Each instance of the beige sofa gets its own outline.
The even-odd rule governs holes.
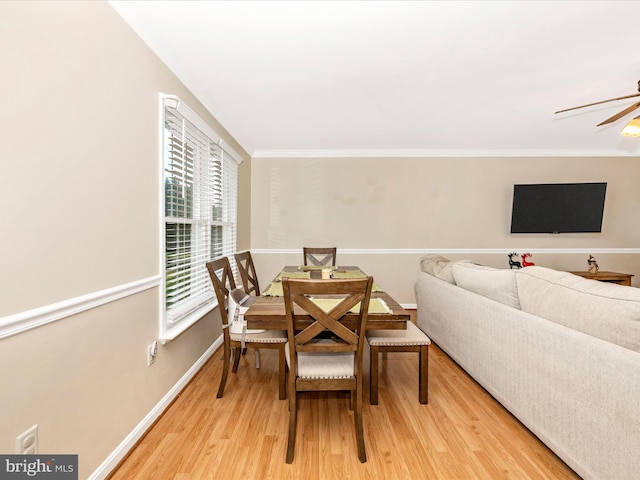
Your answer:
[[[503,270],[477,265],[467,261],[453,263],[435,255],[423,259],[415,288],[417,300],[417,322],[430,338],[578,474],[585,479],[631,480],[640,478],[640,289],[587,280],[571,274],[537,266],[516,270]]]

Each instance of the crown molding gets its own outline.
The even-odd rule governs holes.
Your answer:
[[[252,159],[265,158],[399,158],[436,157],[639,157],[638,153],[612,149],[606,150],[530,149],[501,149],[491,150],[447,149],[298,149],[257,149],[251,154]]]

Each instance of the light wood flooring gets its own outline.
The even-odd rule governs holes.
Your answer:
[[[358,462],[352,413],[349,409],[348,394],[340,392],[299,394],[298,431],[294,463],[285,464],[288,420],[288,401],[278,400],[276,351],[261,350],[261,369],[255,369],[253,350],[242,358],[237,374],[230,373],[223,399],[215,399],[222,368],[220,348],[113,474],[111,480],[153,479],[172,480],[239,479],[445,479],[580,479],[577,475],[436,346],[431,345],[429,357],[429,405],[418,403],[417,353],[389,353],[381,358],[379,406],[369,406],[366,387],[363,416],[368,462]]]

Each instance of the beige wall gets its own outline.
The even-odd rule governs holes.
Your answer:
[[[249,158],[241,164],[239,168],[238,197],[238,240],[237,247],[238,251],[250,250],[251,230],[251,167],[252,163]]]
[[[0,2],[0,65],[3,102],[0,117],[2,144],[0,187],[5,201],[0,205],[2,266],[0,281],[0,319],[74,299],[159,275],[159,92],[178,95],[247,160],[240,171],[241,186],[249,182],[249,160],[246,153],[157,58],[105,1],[43,2],[4,2]],[[175,340],[161,347],[156,364],[146,367],[146,346],[159,336],[159,291],[157,286],[22,333],[0,339],[0,452],[13,454],[16,436],[37,422],[40,453],[79,453],[79,478],[88,478],[220,336],[219,321],[211,314]],[[240,198],[240,245],[249,246],[249,195]]]
[[[428,251],[435,251],[454,259],[463,258],[498,267],[508,268],[507,251],[533,252],[532,260],[539,265],[570,270],[585,270],[589,251],[595,255],[602,269],[634,273],[637,286],[640,274],[640,190],[636,187],[640,174],[640,159],[630,157],[599,158],[595,157],[570,157],[548,158],[519,157],[515,158],[254,158],[252,172],[252,247],[256,252],[256,264],[264,285],[283,262],[299,264],[302,246],[335,246],[345,251],[338,263],[360,265],[404,304],[415,304],[413,285],[421,256]],[[608,184],[602,234],[515,235],[509,234],[513,183],[587,182],[605,180]]]
[[[158,92],[177,94],[238,151],[242,150],[105,2],[0,2],[0,43],[5,46],[0,61],[3,107],[0,114],[3,149],[0,187],[5,200],[0,207],[3,261],[0,282],[0,325],[1,319],[159,275]],[[502,253],[491,253],[491,249],[557,249],[563,252],[535,254],[534,262],[570,269],[582,269],[589,248],[613,253],[596,254],[603,268],[640,274],[638,254],[618,254],[616,249],[637,249],[640,237],[636,214],[640,201],[635,185],[640,175],[640,161],[629,158],[536,158],[254,159],[247,159],[240,168],[239,249],[254,248],[263,285],[283,263],[298,264],[302,245],[336,245],[342,250],[341,263],[361,265],[403,303],[414,303],[413,284],[423,250],[451,249],[453,257],[460,256],[498,266],[507,261]],[[13,453],[16,435],[38,422],[40,453],[79,453],[81,479],[90,476],[165,396],[218,338],[220,331],[214,313],[162,348],[155,364],[147,368],[145,349],[158,335],[159,307],[157,286],[25,332],[0,339],[0,452]],[[604,230],[602,235],[509,236],[508,225],[511,185],[518,181],[609,181]]]

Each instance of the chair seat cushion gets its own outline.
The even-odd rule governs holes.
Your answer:
[[[411,322],[407,322],[407,330],[373,330],[367,331],[366,336],[370,345],[385,346],[420,345],[430,345],[431,341],[427,335],[419,328]]]
[[[286,331],[282,330],[267,330],[262,333],[251,334],[251,333],[246,334],[244,340],[246,342],[274,343],[285,343],[287,340],[287,335]],[[230,333],[230,339],[233,341],[242,341],[242,334]]]
[[[352,378],[355,375],[354,370],[354,352],[298,352],[298,378],[322,379]],[[285,354],[287,362],[290,366],[290,349],[288,343],[285,349]],[[317,342],[324,343],[336,343],[329,339],[321,339]]]

